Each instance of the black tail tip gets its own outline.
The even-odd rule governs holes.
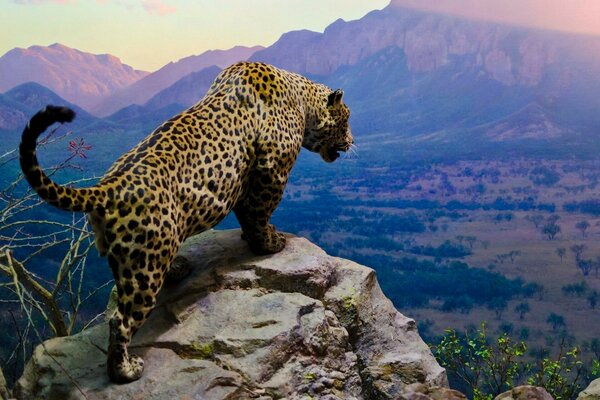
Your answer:
[[[53,119],[57,122],[63,123],[66,122],[71,122],[75,117],[75,112],[71,109],[67,107],[48,105],[42,112],[52,115]]]

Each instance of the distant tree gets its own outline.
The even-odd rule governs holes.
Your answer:
[[[540,214],[536,214],[534,215],[529,215],[525,217],[525,218],[533,223],[536,229],[538,229],[540,224],[544,221],[544,216]]]
[[[575,283],[562,286],[562,290],[565,295],[570,296],[575,296],[580,297],[584,295],[588,289],[588,287],[584,281],[583,281],[579,283]]]
[[[554,313],[550,313],[546,321],[548,324],[552,325],[552,328],[555,332],[558,328],[562,328],[566,327],[565,321],[563,316]]]
[[[492,299],[491,299],[488,304],[488,308],[494,311],[495,314],[497,319],[501,319],[502,318],[502,314],[507,307],[507,300],[503,298],[497,297]]]
[[[560,174],[557,172],[547,167],[543,166],[536,166],[530,170],[529,175],[529,179],[536,185],[552,186],[557,183],[560,179]]]
[[[570,249],[575,255],[576,260],[578,260],[580,259],[583,252],[586,248],[586,245],[584,244],[577,244],[579,245],[574,245],[570,247]]]
[[[530,307],[528,303],[526,302],[522,302],[515,306],[514,311],[519,314],[519,319],[522,320],[524,319],[525,314],[529,312],[530,311]]]
[[[479,242],[481,243],[481,244],[484,249],[488,249],[489,245],[490,245],[490,241],[488,240],[483,240]]]
[[[549,216],[546,221],[549,224],[555,224],[560,218],[560,216],[556,214],[553,214]]]
[[[503,253],[504,254],[500,254],[496,255],[496,260],[501,264],[503,264],[506,260],[508,257],[508,255]]]
[[[598,292],[594,290],[593,292],[588,295],[587,299],[589,304],[592,309],[595,309],[597,305],[599,296]]]
[[[530,332],[529,328],[525,327],[522,327],[519,333],[519,339],[522,340],[526,340],[529,338]]]
[[[596,359],[600,359],[600,339],[595,338],[593,339],[592,339],[589,345],[589,350],[593,353],[596,358]]]
[[[471,250],[473,247],[473,246],[477,240],[477,238],[473,236],[466,236],[465,239],[468,243]]]
[[[563,260],[563,259],[566,253],[566,248],[562,247],[556,249],[556,253],[559,257],[561,261],[562,264]]]
[[[510,259],[512,264],[513,262],[513,265],[516,257],[521,255],[521,251],[516,250],[511,250],[507,255]]]
[[[541,284],[534,282],[530,282],[524,286],[523,294],[527,297],[532,297],[535,295],[537,295],[538,300],[542,300],[546,291],[544,286]]]
[[[591,270],[594,266],[596,264],[593,260],[585,259],[578,258],[577,260],[576,258],[576,263],[577,267],[581,270],[584,276],[588,276]]]
[[[561,232],[561,228],[558,224],[554,223],[547,223],[542,229],[542,233],[547,236],[549,240],[553,240],[555,239],[557,234]]]
[[[588,221],[584,220],[579,222],[575,225],[576,227],[576,228],[580,230],[582,234],[582,237],[585,238],[586,236],[586,230],[590,227],[590,223]]]
[[[512,335],[514,330],[514,326],[512,323],[504,322],[499,325],[499,329],[498,330],[500,334],[511,335]]]

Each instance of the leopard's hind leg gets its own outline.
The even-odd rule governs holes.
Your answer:
[[[178,250],[179,244],[167,239],[167,234],[160,235],[151,229],[147,229],[143,232],[138,231],[131,242],[111,245],[108,254],[109,264],[114,274],[118,297],[118,307],[109,324],[110,328],[107,367],[108,375],[113,382],[120,383],[126,383],[139,379],[142,375],[144,367],[143,360],[140,356],[128,353],[128,347],[134,334],[144,323],[155,306],[158,294],[164,282],[168,270]],[[135,239],[135,237],[145,238],[145,241]],[[130,238],[125,234],[124,239]]]

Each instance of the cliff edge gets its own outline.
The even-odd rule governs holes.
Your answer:
[[[164,286],[156,310],[135,337],[130,350],[145,358],[145,374],[139,381],[124,385],[110,384],[106,372],[107,323],[103,323],[74,336],[51,339],[38,347],[13,391],[17,399],[124,399],[142,397],[146,399],[186,398],[193,399],[381,399],[416,398],[420,399],[435,398],[465,398],[448,388],[445,370],[440,367],[419,335],[414,321],[398,312],[382,292],[373,270],[350,261],[329,256],[321,249],[303,238],[289,237],[285,250],[273,256],[255,256],[249,251],[238,230],[225,231],[210,231],[188,239],[180,253],[193,267],[192,273],[181,282]]]

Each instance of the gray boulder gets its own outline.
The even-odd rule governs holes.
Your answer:
[[[577,400],[600,400],[600,378],[593,381],[589,384],[587,388],[578,395]]]
[[[8,400],[10,396],[6,381],[1,368],[0,369],[0,400]]]
[[[414,321],[399,313],[382,293],[373,270],[344,259],[332,257],[305,239],[290,236],[285,250],[273,256],[255,256],[249,251],[238,230],[227,231],[210,231],[187,240],[179,254],[193,266],[192,274],[179,283],[164,287],[156,310],[135,337],[130,350],[145,358],[145,373],[139,381],[124,385],[115,385],[108,381],[105,362],[108,332],[107,324],[103,323],[74,336],[49,340],[38,346],[15,387],[14,396],[20,399],[127,399],[134,398],[155,399],[315,399],[391,399],[416,398],[415,385],[422,388],[417,395],[429,399],[428,393],[442,393],[448,385],[445,370],[440,367],[419,335]]]
[[[527,385],[521,385],[523,386],[518,386],[497,396],[496,396],[494,400],[553,400],[553,398],[544,388]]]

